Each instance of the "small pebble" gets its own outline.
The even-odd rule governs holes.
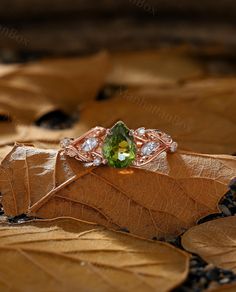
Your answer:
[[[232,191],[236,191],[236,178],[235,178],[230,182],[229,186],[231,190]]]
[[[191,266],[193,266],[193,267],[198,265],[199,264],[197,260],[192,260],[191,262]]]
[[[219,280],[220,285],[221,284],[225,284],[230,283],[230,279],[228,278],[223,278]]]
[[[223,213],[223,214],[227,216],[231,216],[232,215],[229,209],[227,209],[229,208],[224,205],[219,205],[219,207]]]
[[[205,277],[201,277],[200,282],[199,280],[199,284],[203,287],[205,287],[205,285],[206,285],[208,281]]]
[[[219,269],[215,268],[211,270],[206,272],[206,276],[209,280],[214,281],[216,281],[218,278],[220,274],[220,273]]]
[[[235,206],[231,208],[230,207],[231,214],[234,214],[235,216],[236,212],[236,206]]]

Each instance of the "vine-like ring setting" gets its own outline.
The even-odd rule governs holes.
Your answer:
[[[102,127],[97,127],[93,128],[77,139],[64,138],[60,144],[65,154],[78,160],[84,163],[85,166],[98,166],[102,164],[107,164],[110,166],[117,168],[122,168],[130,166],[140,167],[152,161],[162,152],[175,152],[177,148],[177,143],[173,141],[171,137],[167,134],[155,129],[146,129],[143,127],[133,130],[129,129],[122,121],[118,121],[113,127],[109,129]]]

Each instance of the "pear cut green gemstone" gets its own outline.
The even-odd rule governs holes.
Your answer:
[[[130,131],[127,127],[123,122],[119,121],[111,128],[110,132],[106,137],[103,146],[103,156],[107,161],[109,166],[117,168],[121,168],[128,167],[134,161],[136,153],[136,147],[133,136]]]

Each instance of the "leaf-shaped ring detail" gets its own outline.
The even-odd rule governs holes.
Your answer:
[[[129,129],[122,121],[118,121],[112,128],[107,128],[96,126],[77,139],[64,138],[60,144],[63,150],[63,153],[84,163],[85,166],[98,166],[102,164],[107,164],[114,167],[119,168],[130,166],[140,167],[150,162],[163,152],[175,152],[177,149],[177,143],[167,134],[156,129],[145,129],[143,126],[135,130]]]

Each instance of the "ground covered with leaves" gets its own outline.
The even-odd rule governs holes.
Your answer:
[[[90,56],[84,57],[37,60],[33,62],[0,66],[0,187],[2,207],[0,233],[0,256],[4,264],[0,265],[0,291],[24,291],[28,290],[49,291],[167,291],[183,292],[220,291],[236,291],[236,180],[236,118],[235,114],[236,98],[236,74],[231,70],[226,74],[217,67],[212,71],[208,60],[189,47],[151,51],[110,54],[103,52]],[[64,156],[59,147],[59,140],[65,137],[78,137],[95,125],[111,127],[118,120],[122,120],[131,128],[157,128],[170,134],[179,143],[179,149],[175,154],[161,155],[155,160],[141,168],[114,169],[105,166],[85,168],[77,160]]]

